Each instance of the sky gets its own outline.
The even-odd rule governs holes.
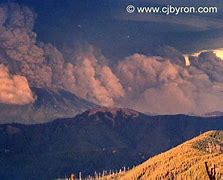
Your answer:
[[[37,86],[43,88],[64,89],[73,93],[82,98],[103,106],[129,107],[143,112],[161,114],[175,114],[179,113],[192,114],[203,114],[215,111],[223,111],[223,49],[223,37],[222,33],[223,27],[223,2],[219,0],[199,0],[195,1],[187,0],[176,1],[172,0],[159,0],[153,1],[147,0],[99,0],[95,1],[89,0],[1,0],[0,9],[0,82],[0,102],[12,104],[26,104],[35,102],[35,96],[29,87]],[[218,13],[198,14],[153,14],[127,13],[126,8],[129,4],[136,7],[149,6],[157,6],[161,7],[169,5],[174,6],[214,6],[218,8]]]
[[[220,48],[223,40],[222,33],[223,2],[220,0],[203,0],[193,1],[189,0],[175,1],[158,0],[154,1],[148,0],[141,1],[117,0],[100,0],[96,1],[88,0],[49,0],[45,1],[31,0],[18,0],[13,2],[27,5],[35,10],[38,15],[34,30],[38,34],[38,38],[42,41],[53,43],[58,46],[67,43],[87,42],[100,47],[105,55],[115,58],[128,55],[137,52],[146,54],[150,53],[155,55],[154,48],[161,46],[171,46],[179,50],[184,53],[189,53],[205,49],[216,48]],[[193,15],[184,14],[178,15],[170,15],[168,16],[162,15],[161,19],[158,15],[149,16],[146,14],[137,14],[131,15],[127,13],[125,9],[128,4],[149,6],[154,5],[161,5],[166,4],[177,5],[201,6],[209,5],[219,7],[217,14]],[[214,25],[210,24],[214,21],[219,21]],[[176,18],[179,23],[176,25]]]

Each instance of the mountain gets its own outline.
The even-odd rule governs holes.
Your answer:
[[[104,170],[117,169],[124,166],[131,167],[144,161],[150,157],[167,150],[203,132],[214,129],[218,130],[223,129],[223,117],[218,117],[206,118],[181,115],[149,116],[130,109],[124,109],[99,107],[87,111],[72,118],[60,119],[48,123],[31,125],[17,124],[13,123],[0,125],[0,175],[1,179],[13,179],[14,176],[17,179],[51,179],[59,177],[64,177],[72,172],[77,173],[81,171],[83,176],[90,174],[94,174],[95,171],[100,172]]]
[[[223,179],[223,131],[210,131],[205,133],[170,150],[166,152],[156,156],[148,160],[140,165],[136,167],[124,174],[116,175],[116,179],[123,180],[127,180],[131,179],[134,180],[138,179],[142,180],[155,179],[200,179],[205,180],[214,179],[218,180]],[[217,149],[220,144],[222,149]]]
[[[18,105],[0,104],[0,123],[16,122],[28,124],[33,123],[41,123],[53,120],[59,118],[72,117],[90,108],[96,107],[96,105],[78,97],[71,93],[64,90],[53,90],[37,88],[31,88],[36,97],[35,103],[24,105]]]
[[[207,113],[203,116],[207,117],[210,117],[223,116],[223,112],[219,111],[215,111],[213,112]]]

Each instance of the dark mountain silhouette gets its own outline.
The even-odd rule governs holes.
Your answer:
[[[167,150],[205,131],[223,129],[223,117],[218,117],[206,118],[181,115],[149,116],[129,109],[107,108],[101,108],[91,109],[73,118],[59,119],[45,124],[27,125],[13,123],[0,125],[0,175],[1,179],[13,179],[14,176],[17,179],[51,179],[67,175],[81,171],[83,176],[104,170],[117,169],[124,166],[129,167],[140,163],[154,155]]]
[[[87,109],[96,107],[96,105],[78,97],[71,93],[64,90],[50,90],[38,88],[31,88],[36,97],[35,103],[24,105],[18,105],[0,104],[0,123],[16,122],[28,124],[33,123],[41,123],[50,121],[58,118],[73,117],[78,114],[82,112],[87,110]]]

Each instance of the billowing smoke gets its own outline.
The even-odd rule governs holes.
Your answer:
[[[181,84],[185,84],[183,77],[184,78],[188,78],[189,74],[184,68],[172,63],[168,60],[166,60],[160,57],[148,57],[140,54],[136,54],[132,56],[127,58],[119,63],[117,67],[117,72],[122,84],[124,85],[126,92],[126,105],[129,104],[134,108],[139,110],[148,112],[165,113],[172,113],[181,112],[192,111],[193,107],[193,103],[189,99],[189,95],[184,92],[184,88],[181,88]]]
[[[204,113],[223,109],[223,69],[223,61],[215,56],[213,52],[202,53],[197,57],[189,57],[191,66],[185,66],[185,60],[182,54],[173,48],[167,47],[160,49],[155,52],[160,56],[147,56],[140,54],[135,54],[120,60],[117,64],[109,65],[110,61],[103,56],[101,51],[90,45],[82,45],[81,48],[68,48],[61,52],[51,44],[44,44],[36,40],[37,35],[33,31],[33,27],[36,15],[26,7],[22,7],[14,4],[0,6],[0,63],[7,65],[9,69],[16,76],[10,76],[7,69],[3,66],[4,71],[8,80],[2,80],[1,86],[6,87],[8,82],[12,84],[7,92],[13,92],[15,97],[18,97],[10,102],[21,104],[32,102],[33,98],[27,82],[22,76],[26,77],[30,85],[45,88],[61,88],[69,91],[83,98],[100,105],[128,107],[147,112],[162,114],[189,113],[203,114]],[[17,92],[21,87],[25,87],[26,93],[22,94]],[[9,100],[1,100],[1,102],[6,102]],[[0,93],[5,92],[2,88]],[[2,95],[1,99],[4,99]]]
[[[197,56],[199,57],[191,57],[191,61],[190,59],[191,65],[192,65],[201,70],[206,74],[207,74],[210,80],[216,82],[223,82],[223,62],[219,57],[217,57],[215,53],[211,51],[207,52],[202,52]]]
[[[0,9],[0,58],[1,56],[0,62],[2,63],[9,64],[10,70],[25,76],[27,78],[31,85],[41,86],[45,86],[47,87],[51,86],[52,80],[52,71],[50,66],[48,65],[44,56],[44,50],[36,45],[36,34],[32,30],[34,23],[35,15],[29,8],[25,7],[21,7],[15,4],[10,4],[8,5],[3,5]]]
[[[123,88],[118,79],[112,71],[110,67],[105,64],[105,58],[99,53],[91,46],[89,46],[86,51],[77,52],[75,57],[73,57],[74,64],[68,63],[65,70],[66,75],[65,77],[64,84],[65,88],[73,92],[81,97],[104,106],[110,106],[114,105],[115,100],[120,97],[124,96],[124,92]]]
[[[223,92],[222,94],[223,86],[219,78],[223,73],[220,69],[223,63],[220,59],[216,59],[208,61],[206,66],[203,64],[205,60],[201,57],[197,61],[196,66],[191,65],[190,67],[181,66],[174,63],[167,59],[159,57],[148,57],[140,54],[136,54],[129,57],[122,61],[120,61],[117,67],[117,73],[119,78],[125,89],[127,98],[124,102],[124,105],[129,105],[133,108],[143,111],[163,114],[182,113],[198,113],[200,114],[211,111],[222,110],[223,106]]]
[[[110,67],[104,64],[105,58],[91,46],[89,46],[84,50],[79,51],[70,57],[65,61],[62,53],[56,48],[50,44],[37,43],[36,39],[36,35],[32,30],[35,18],[36,15],[26,7],[21,7],[15,4],[8,4],[10,5],[5,5],[0,8],[0,62],[9,65],[11,71],[24,76],[27,78],[31,86],[34,86],[46,88],[63,88],[74,93],[79,96],[101,105],[111,106],[114,105],[114,100],[124,95],[123,89],[117,78],[113,73]]]
[[[1,64],[0,67],[0,103],[13,104],[18,104],[22,105],[32,103],[34,100],[34,98],[32,93],[30,89],[27,81],[25,77],[17,75],[11,75],[7,67]]]

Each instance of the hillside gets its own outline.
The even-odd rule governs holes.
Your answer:
[[[54,120],[58,118],[63,118],[72,117],[90,108],[96,107],[96,105],[78,97],[71,93],[64,90],[53,90],[38,88],[31,88],[36,98],[35,102],[31,104],[23,105],[18,105],[4,104],[0,103],[0,124],[12,122],[30,124],[48,122]]]
[[[109,108],[102,108],[91,109],[73,118],[61,119],[51,122],[42,124],[30,125],[17,124],[13,123],[0,125],[0,177],[3,179],[12,179],[16,176],[18,180],[31,178],[34,179],[52,179],[58,177],[64,177],[69,174],[82,172],[83,177],[89,174],[93,175],[95,171],[102,172],[103,170],[118,169],[124,166],[131,167],[141,163],[150,157],[167,150],[203,132],[213,129],[223,129],[223,124],[222,117],[204,118],[183,115],[161,116],[149,116],[129,109]]]
[[[200,179],[204,180],[215,179],[219,179],[219,180],[223,178],[223,146],[221,151],[217,150],[214,150],[211,152],[207,150],[208,144],[214,142],[223,143],[223,131],[209,131],[182,144],[166,152],[149,159],[145,162],[129,171],[124,174],[125,175],[121,174],[117,179],[122,180],[134,180],[139,179],[143,180],[156,179]]]

